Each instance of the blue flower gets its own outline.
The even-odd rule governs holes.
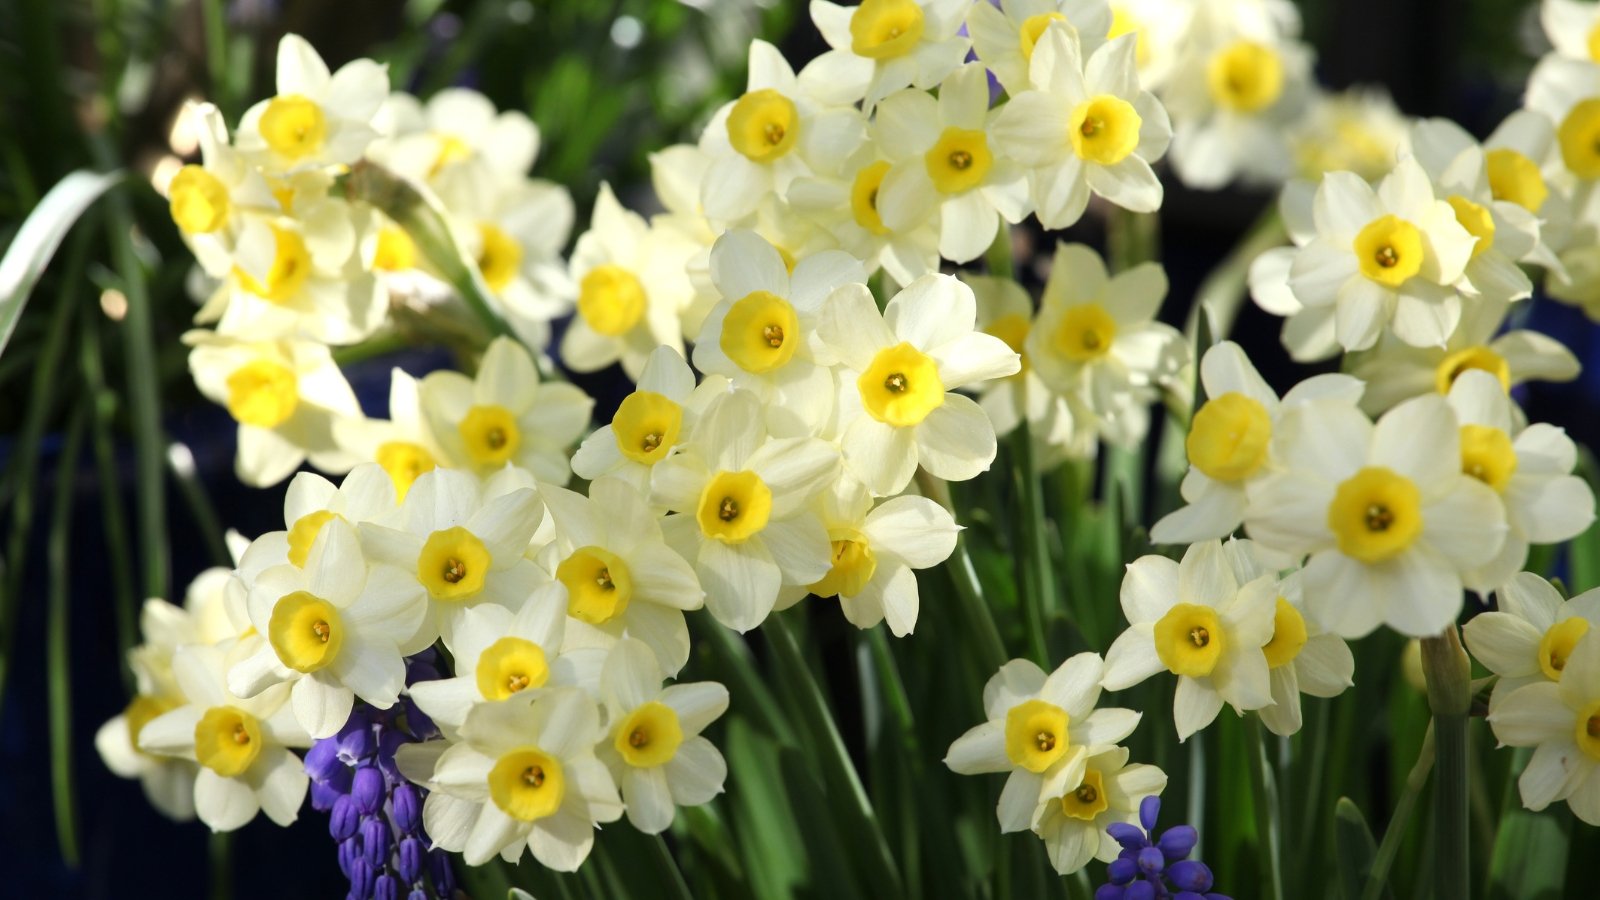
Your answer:
[[[1198,841],[1198,834],[1191,825],[1173,826],[1157,836],[1155,830],[1160,808],[1160,798],[1151,795],[1143,800],[1140,807],[1140,827],[1125,823],[1112,823],[1106,831],[1124,849],[1108,868],[1108,882],[1097,889],[1094,900],[1231,900],[1223,894],[1212,892],[1213,874],[1201,861],[1187,859]]]

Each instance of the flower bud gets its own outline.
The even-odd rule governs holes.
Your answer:
[[[372,815],[382,808],[386,791],[386,786],[382,772],[375,765],[357,769],[353,778],[351,796],[359,812],[364,815]]]
[[[340,796],[333,805],[330,817],[329,831],[331,836],[337,841],[344,841],[355,835],[359,826],[360,814],[356,804],[350,796]]]
[[[360,831],[363,843],[364,857],[375,869],[381,870],[387,863],[389,856],[391,836],[388,824],[380,817],[374,816],[363,820]]]
[[[404,833],[415,834],[421,826],[421,812],[422,802],[417,787],[406,782],[395,787],[392,794],[391,816],[396,826]]]

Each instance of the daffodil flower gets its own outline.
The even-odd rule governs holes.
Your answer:
[[[1524,807],[1537,811],[1564,799],[1576,817],[1591,825],[1600,825],[1600,632],[1591,631],[1575,642],[1559,682],[1544,681],[1527,685],[1509,694],[1487,718],[1500,746],[1536,747],[1517,783]]]
[[[1533,572],[1521,572],[1495,590],[1496,609],[1476,615],[1463,626],[1463,638],[1470,653],[1498,677],[1490,696],[1489,707],[1492,714],[1517,690],[1533,683],[1561,681],[1578,642],[1591,630],[1600,629],[1600,590],[1591,590],[1564,600],[1554,586]]]
[[[1058,874],[1067,875],[1080,871],[1093,858],[1107,863],[1115,860],[1122,848],[1106,831],[1106,826],[1116,822],[1135,824],[1139,821],[1139,807],[1144,798],[1161,794],[1167,783],[1167,774],[1152,764],[1128,764],[1129,750],[1115,746],[1087,757],[1082,781],[1055,798],[1048,799],[1033,829],[1044,842],[1052,865]]]
[[[924,90],[936,86],[962,62],[970,46],[966,38],[958,34],[967,4],[961,0],[863,0],[858,6],[848,7],[822,0],[812,0],[809,7],[811,19],[831,49],[808,65],[800,81],[833,104],[849,104],[861,100],[868,111],[893,91],[909,86]]]
[[[312,46],[297,34],[287,34],[278,45],[275,71],[277,95],[251,107],[243,116],[237,134],[237,145],[267,171],[281,172],[354,163],[378,135],[370,124],[390,90],[386,68],[370,59],[355,59],[332,74]]]
[[[694,374],[678,350],[664,345],[652,351],[640,375],[635,390],[623,399],[609,424],[601,426],[584,439],[571,460],[574,473],[590,482],[604,477],[621,479],[643,493],[649,491],[652,468],[689,437],[706,405],[716,396],[728,390],[726,379],[712,377],[697,389]]]

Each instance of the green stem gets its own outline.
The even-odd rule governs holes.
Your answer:
[[[1046,624],[1056,596],[1056,587],[1043,506],[1042,485],[1036,468],[1030,431],[1025,419],[1013,433],[1012,440],[1017,489],[1021,501],[1024,536],[1023,566],[1027,591],[1024,606],[1027,623],[1030,650],[1036,662],[1047,670],[1051,669],[1046,637]]]
[[[812,752],[817,754],[824,779],[836,808],[843,808],[853,828],[851,848],[864,864],[872,893],[879,898],[897,898],[903,895],[901,879],[868,799],[819,686],[804,659],[784,614],[768,616],[765,625],[780,677],[788,680],[801,706],[801,717],[809,734]]]
[[[1409,774],[1374,859],[1372,869],[1360,900],[1376,900],[1386,892],[1388,874],[1405,836],[1416,801],[1432,770],[1435,758],[1435,740],[1433,727],[1431,723],[1426,733],[1417,760]]]
[[[203,20],[209,94],[215,104],[221,109],[228,121],[233,121],[232,99],[228,92],[227,65],[227,39],[224,4],[221,0],[204,0],[201,4]]]
[[[214,506],[199,479],[192,453],[185,444],[169,440],[166,457],[170,471],[201,533],[213,565],[232,568],[234,561],[224,539],[224,530]]]
[[[1258,715],[1246,716],[1246,728],[1249,733],[1249,743],[1246,754],[1260,848],[1256,854],[1259,865],[1263,896],[1269,900],[1283,900],[1281,861],[1281,836],[1276,807],[1276,789],[1268,771],[1266,734]]]
[[[1009,658],[965,544],[965,531],[944,566],[951,578],[963,615],[967,619],[966,626],[974,637],[974,646],[979,655],[982,672],[996,672]],[[939,503],[954,514],[948,484],[919,470],[916,478],[923,495]]]
[[[1189,790],[1185,822],[1189,823],[1197,829],[1197,841],[1192,853],[1193,858],[1201,859],[1205,856],[1202,845],[1206,829],[1201,827],[1206,809],[1206,775],[1207,765],[1204,739],[1206,735],[1204,731],[1191,735],[1191,747],[1189,765]]]
[[[985,253],[985,260],[989,275],[994,277],[1010,279],[1014,277],[1014,266],[1011,239],[1011,227],[1002,221],[995,239]]]
[[[47,549],[47,559],[50,576],[47,634],[47,653],[52,789],[57,837],[63,859],[69,868],[77,868],[80,857],[77,830],[75,777],[73,771],[72,702],[68,612],[73,488],[82,445],[86,410],[80,405],[72,415],[56,474],[57,482]]]
[[[1186,334],[1196,336],[1201,308],[1208,312],[1216,340],[1226,338],[1238,316],[1246,295],[1249,269],[1256,258],[1266,251],[1283,244],[1287,236],[1275,203],[1269,204],[1225,259],[1209,273],[1196,292],[1186,323]]]
[[[755,667],[750,649],[743,637],[706,616],[696,616],[693,620],[701,622],[700,635],[711,652],[728,670],[728,682],[740,685],[738,697],[753,704],[753,717],[771,735],[780,741],[798,746],[792,729],[780,705]]]
[[[659,886],[665,893],[659,896],[671,897],[680,900],[692,900],[693,896],[675,859],[666,845],[665,841],[659,833],[650,837],[648,842],[651,848],[651,853],[661,878]]]
[[[230,900],[233,894],[232,860],[233,836],[231,832],[213,832],[209,838],[210,876],[210,892],[211,900]]]
[[[1070,900],[1092,900],[1094,892],[1093,886],[1085,869],[1081,869],[1076,872],[1063,878],[1065,889]]]
[[[1452,624],[1441,635],[1422,639],[1423,670],[1426,676],[1430,708],[1432,712],[1437,761],[1434,788],[1434,890],[1437,897],[1470,897],[1469,759],[1468,720],[1471,705],[1470,663],[1461,645],[1456,627]]]
[[[100,485],[101,514],[115,599],[114,613],[121,659],[138,643],[138,599],[133,592],[135,581],[120,480],[115,460],[112,427],[117,398],[106,386],[101,355],[99,323],[91,320],[82,330],[80,361],[86,388],[93,407],[91,435]],[[120,669],[126,687],[131,693],[134,687],[131,669],[124,664]]]
[[[1156,258],[1159,250],[1159,218],[1157,213],[1136,213],[1114,206],[1110,209],[1107,224],[1107,259],[1110,272],[1114,275]]]

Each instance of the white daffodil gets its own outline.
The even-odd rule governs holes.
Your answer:
[[[1561,428],[1543,422],[1520,428],[1513,401],[1493,374],[1471,369],[1458,376],[1447,397],[1460,425],[1461,470],[1494,489],[1504,504],[1508,532],[1498,555],[1478,560],[1466,577],[1475,585],[1500,585],[1525,566],[1530,543],[1551,544],[1566,541],[1584,532],[1594,520],[1594,494],[1585,480],[1571,473],[1577,462],[1576,446]]]
[[[1507,532],[1504,507],[1495,491],[1462,471],[1459,421],[1443,397],[1431,394],[1404,402],[1373,423],[1347,402],[1310,400],[1285,411],[1276,425],[1272,452],[1282,469],[1248,485],[1245,527],[1250,537],[1269,549],[1298,558],[1310,553],[1302,578],[1305,607],[1322,628],[1344,637],[1362,637],[1384,622],[1408,636],[1433,636],[1454,620],[1461,607],[1463,586],[1485,591],[1495,585],[1469,582],[1468,572],[1499,554]]]
[[[572,457],[573,472],[589,482],[605,477],[623,480],[641,492],[649,492],[651,469],[692,433],[697,418],[713,397],[728,390],[725,378],[710,378],[697,389],[694,374],[677,349],[663,345],[652,352],[641,373],[635,390],[622,400],[610,423],[600,427],[586,437]]]
[[[1372,350],[1346,358],[1350,373],[1367,383],[1361,406],[1370,414],[1377,415],[1405,399],[1432,392],[1447,393],[1460,375],[1468,370],[1482,370],[1495,376],[1504,391],[1528,381],[1566,382],[1577,378],[1581,368],[1575,356],[1560,341],[1534,330],[1513,329],[1498,333],[1506,319],[1509,304],[1486,301],[1466,304],[1461,322],[1442,347],[1413,347],[1386,333]],[[1520,423],[1520,410],[1513,408],[1513,415]]]
[[[250,582],[266,569],[287,563],[302,568],[306,566],[312,546],[328,522],[338,520],[354,525],[387,517],[397,508],[396,492],[390,479],[380,466],[368,463],[355,467],[338,486],[315,473],[301,472],[292,477],[285,495],[284,508],[285,529],[263,533],[251,542],[239,562],[238,571],[248,587]]]
[[[182,694],[146,693],[142,687],[121,713],[102,724],[95,734],[94,744],[103,762],[118,777],[139,780],[146,797],[159,812],[176,821],[189,821],[195,817],[194,789],[198,765],[191,760],[159,756],[140,749],[139,742],[144,727],[157,717],[183,704]],[[130,664],[141,683],[147,678],[138,662],[130,657]]]
[[[1217,23],[1213,14],[1194,31],[1161,94],[1173,123],[1171,162],[1181,181],[1192,188],[1215,190],[1236,180],[1258,184],[1276,184],[1294,172],[1288,127],[1305,110],[1312,54],[1307,46],[1270,28],[1241,28],[1237,22]]]
[[[636,488],[618,479],[602,479],[591,484],[588,496],[550,485],[540,489],[555,530],[555,542],[546,550],[545,562],[565,588],[568,620],[563,647],[568,649],[586,647],[609,648],[625,635],[638,639],[656,654],[662,669],[674,676],[687,661],[691,642],[683,611],[702,608],[705,595],[690,564],[666,545],[657,516]]]
[[[1575,0],[1541,0],[1539,16],[1544,33],[1557,53],[1564,57],[1588,63],[1600,63],[1600,4]]]
[[[238,697],[253,697],[275,685],[292,682],[291,705],[297,722],[315,739],[331,737],[348,721],[355,697],[383,710],[393,705],[405,685],[405,656],[421,651],[433,641],[424,624],[429,609],[421,585],[403,570],[389,565],[370,565],[364,557],[355,526],[341,518],[332,518],[320,528],[301,564],[290,563],[263,571],[250,585],[247,606],[252,626],[268,639],[253,653],[230,666],[227,688]]]
[[[521,339],[531,347],[544,347],[550,340],[549,322],[571,310],[575,290],[560,255],[570,236],[574,217],[573,200],[565,187],[542,180],[520,179],[499,186],[474,210],[462,210],[451,219],[461,249],[475,261],[485,285],[500,304],[507,319]]]
[[[227,690],[222,649],[192,644],[178,649],[173,658],[173,671],[184,703],[147,721],[139,731],[140,750],[198,762],[193,792],[196,815],[215,832],[232,831],[246,824],[261,810],[276,824],[286,827],[295,820],[310,783],[300,759],[288,747],[307,747],[312,742],[291,711],[288,686],[270,689],[251,699],[241,699]]]
[[[922,90],[905,90],[891,95],[879,103],[871,130],[876,146],[891,166],[884,172],[874,203],[885,228],[902,233],[935,216],[939,219],[939,255],[961,264],[982,255],[1006,223],[1018,223],[1030,212],[1024,173],[991,138],[997,113],[991,112],[987,72],[981,64],[971,62],[955,70],[942,82],[937,99]]]
[[[340,418],[359,415],[359,404],[326,345],[305,340],[245,341],[199,330],[186,333],[183,340],[192,347],[188,366],[202,395],[225,407],[239,424],[235,472],[242,482],[261,488],[280,482],[306,460],[325,472],[345,472],[357,461],[333,437],[333,422]]]
[[[653,503],[679,513],[662,523],[669,544],[692,563],[705,594],[705,606],[720,623],[743,632],[760,624],[772,610],[782,585],[810,585],[828,573],[831,556],[827,532],[808,503],[838,472],[838,450],[818,438],[772,438],[767,435],[758,398],[744,390],[721,395],[700,418],[691,442],[655,466],[652,475]]]
[[[571,475],[565,450],[581,436],[589,421],[593,401],[577,387],[562,382],[541,383],[532,358],[520,344],[504,336],[491,342],[473,380],[458,372],[439,370],[424,377],[419,388],[421,405],[432,432],[454,462],[486,476],[511,463],[531,471],[540,480],[564,485]]]
[[[1491,715],[1500,709],[1508,697],[1524,686],[1545,682],[1560,682],[1578,641],[1592,630],[1600,631],[1600,590],[1591,590],[1565,600],[1552,584],[1532,572],[1521,572],[1495,590],[1496,610],[1479,613],[1463,626],[1463,637],[1468,649],[1477,660],[1499,677],[1489,698]]]
[[[998,113],[992,130],[997,148],[1027,170],[1031,202],[1042,225],[1048,229],[1066,228],[1080,219],[1092,193],[1133,212],[1152,212],[1160,206],[1164,190],[1150,166],[1166,152],[1172,133],[1166,110],[1149,91],[1141,89],[1135,68],[1136,36],[1126,34],[1099,46],[1085,60],[1078,35],[1064,23],[1050,23],[1037,42],[1030,65],[1031,89],[1015,95]]]
[[[1399,110],[1387,90],[1380,86],[1360,86],[1329,93],[1310,83],[1305,111],[1293,124],[1288,136],[1296,175],[1315,181],[1330,171],[1351,171],[1370,182],[1376,182],[1391,170],[1407,136],[1409,121]]]
[[[1066,458],[1087,459],[1095,452],[1095,437],[1091,416],[1078,392],[1060,394],[1047,386],[1030,364],[1025,344],[1034,324],[1033,302],[1021,285],[1010,279],[962,274],[962,280],[972,288],[977,304],[977,326],[984,332],[999,338],[1014,352],[1019,354],[1021,369],[1016,374],[984,383],[979,390],[978,402],[994,426],[997,436],[1004,437],[1026,421],[1040,468],[1048,469]]]
[[[885,620],[894,636],[904,637],[914,630],[919,610],[919,594],[914,569],[926,569],[945,561],[953,551],[960,528],[946,509],[928,498],[906,494],[874,505],[871,493],[855,479],[844,475],[819,497],[820,515],[832,546],[831,567],[823,578],[805,589],[819,598],[837,597],[845,618],[858,628],[868,629]]]
[[[1336,635],[1325,633],[1316,622],[1304,616],[1300,571],[1296,569],[1276,578],[1277,591],[1271,640],[1261,647],[1269,667],[1272,703],[1257,711],[1263,724],[1276,735],[1289,736],[1299,732],[1303,723],[1301,693],[1324,698],[1336,697],[1353,684],[1354,658],[1346,642]],[[1238,574],[1252,579],[1261,575],[1278,575],[1284,562],[1251,541],[1231,540],[1225,546]]]
[[[962,63],[971,45],[959,32],[968,4],[961,0],[863,0],[858,6],[848,7],[822,0],[812,0],[809,7],[811,19],[831,49],[807,66],[800,82],[833,104],[849,104],[861,100],[869,111],[881,100],[900,88],[933,89]]]
[[[1559,682],[1541,682],[1527,685],[1509,694],[1487,720],[1501,746],[1536,747],[1518,783],[1524,807],[1540,811],[1552,803],[1565,799],[1574,815],[1590,825],[1600,825],[1600,631],[1591,631],[1575,643]]]
[[[386,67],[368,59],[356,59],[331,74],[318,53],[300,35],[286,34],[278,44],[276,64],[276,96],[256,104],[244,113],[236,136],[240,150],[252,155],[265,170],[280,172],[355,163],[378,134],[370,124],[390,90]]]
[[[1098,421],[1098,428],[1109,440],[1125,444],[1139,441],[1148,430],[1148,404],[1156,398],[1157,389],[1175,376],[1187,360],[1187,345],[1175,328],[1153,320],[1167,292],[1167,277],[1159,264],[1145,263],[1110,278],[1098,253],[1081,244],[1058,244],[1037,316],[1024,344],[1029,363],[1046,385],[1060,394],[1081,393]]]
[[[170,213],[179,233],[204,270],[214,278],[224,279],[233,268],[235,255],[259,259],[260,251],[239,252],[238,242],[245,236],[245,224],[255,217],[275,217],[281,209],[266,179],[230,143],[229,132],[220,110],[208,103],[189,103],[182,112],[199,139],[202,163],[183,166],[164,187]],[[250,231],[251,240],[269,240],[265,253],[272,253],[271,232],[256,228]]]
[[[1109,0],[1112,19],[1106,38],[1113,39],[1129,33],[1135,35],[1136,45],[1135,59],[1141,85],[1147,90],[1159,91],[1165,88],[1188,40],[1194,17],[1200,7],[1191,0]]]
[[[1144,556],[1129,564],[1121,588],[1121,605],[1129,625],[1108,650],[1102,686],[1109,690],[1123,690],[1165,670],[1178,676],[1173,706],[1174,719],[1180,742],[1211,723],[1227,702],[1238,712],[1259,709],[1273,702],[1269,666],[1263,648],[1274,636],[1274,603],[1278,595],[1276,578],[1248,570],[1217,540],[1191,544],[1180,563],[1160,556]]]
[[[1048,675],[1031,661],[1016,659],[1005,664],[985,685],[983,699],[987,721],[972,728],[951,744],[943,763],[957,774],[1010,773],[996,808],[1003,833],[1022,831],[1038,825],[1048,802],[1085,783],[1089,758],[1112,748],[1133,732],[1142,714],[1119,708],[1096,709],[1105,666],[1097,653],[1080,653],[1068,659]]]
[[[662,672],[650,647],[626,638],[612,648],[599,678],[606,711],[606,731],[595,750],[619,786],[629,821],[642,832],[656,835],[671,825],[677,807],[703,805],[722,792],[728,769],[718,749],[699,733],[728,708],[728,690],[717,682],[679,683],[662,688]]]
[[[842,249],[863,262],[869,272],[881,268],[898,285],[908,284],[917,277],[938,271],[940,227],[937,217],[926,217],[893,229],[884,220],[878,209],[880,187],[892,163],[877,156],[875,146],[853,156],[837,175],[818,174],[794,179],[786,195],[791,208],[829,233]]]
[[[535,490],[523,487],[501,492],[499,483],[516,477],[511,469],[484,484],[466,472],[437,469],[418,478],[401,507],[385,522],[360,523],[360,540],[370,562],[391,565],[407,573],[428,593],[430,611],[419,637],[424,646],[441,634],[449,647],[454,647],[454,628],[467,608],[483,603],[494,603],[517,611],[549,577],[524,555],[543,518],[543,506]]]
[[[480,604],[464,611],[454,631],[455,677],[415,682],[406,690],[418,707],[453,737],[475,704],[501,701],[523,692],[549,687],[574,686],[594,693],[605,654],[600,650],[561,651],[566,625],[566,592],[559,583],[552,582],[538,588],[516,613],[496,604]]]
[[[865,286],[850,284],[832,293],[825,306],[818,333],[841,363],[840,440],[846,468],[877,496],[895,495],[908,484],[919,464],[935,476],[953,481],[968,480],[988,469],[997,451],[993,427],[977,403],[953,389],[1017,373],[1020,357],[995,336],[975,331],[976,303],[971,289],[951,276],[931,275],[918,279],[894,296],[881,314]]]
[[[683,267],[693,249],[686,239],[669,230],[652,230],[642,217],[621,207],[608,185],[602,183],[589,230],[579,238],[570,262],[570,278],[578,287],[577,312],[561,341],[561,359],[570,369],[580,372],[595,371],[620,361],[629,378],[637,380],[648,356],[662,344],[683,352],[680,315],[694,292]]]
[[[1087,758],[1082,781],[1055,798],[1048,798],[1033,830],[1044,841],[1052,865],[1058,874],[1067,875],[1080,871],[1093,858],[1109,863],[1117,858],[1122,847],[1106,832],[1106,826],[1115,822],[1135,824],[1139,821],[1139,807],[1145,797],[1160,795],[1167,783],[1167,774],[1152,764],[1127,764],[1129,753],[1126,748],[1113,746]]]
[[[859,261],[841,251],[825,251],[799,259],[790,269],[773,245],[749,230],[731,230],[718,239],[711,252],[711,278],[722,299],[706,317],[692,355],[695,368],[704,374],[725,376],[734,387],[751,391],[775,412],[794,419],[781,430],[789,434],[816,434],[833,412],[835,389],[830,365],[834,354],[816,332],[825,299],[843,284],[864,282],[867,276]]]
[[[402,501],[417,477],[448,461],[449,456],[434,435],[421,410],[417,380],[397,367],[392,369],[388,406],[388,419],[373,419],[362,416],[342,419],[334,423],[334,435],[338,443],[359,459],[376,462],[389,476],[394,488],[396,502]]]
[[[589,854],[596,824],[618,820],[624,811],[614,781],[592,749],[602,736],[597,705],[579,688],[555,688],[521,694],[499,702],[474,704],[460,728],[461,740],[440,753],[422,744],[406,745],[396,757],[404,774],[430,789],[423,808],[423,825],[436,847],[462,853],[467,865],[481,865],[497,855],[514,864],[527,848],[541,865],[559,871],[575,871]]]
[[[1162,518],[1150,530],[1154,543],[1173,544],[1226,538],[1240,526],[1246,510],[1246,485],[1273,470],[1271,452],[1274,427],[1284,409],[1306,400],[1322,397],[1355,405],[1362,396],[1363,384],[1350,376],[1335,374],[1315,375],[1292,388],[1281,401],[1237,344],[1227,340],[1210,348],[1202,359],[1200,377],[1208,399],[1195,413],[1184,445],[1189,468],[1179,488],[1186,505]]]
[[[703,215],[729,224],[738,223],[752,215],[765,197],[784,193],[793,179],[828,167],[851,154],[864,138],[865,124],[861,113],[853,107],[820,99],[812,93],[810,82],[799,80],[779,50],[762,40],[753,40],[750,47],[746,93],[717,111],[703,131],[699,146],[708,158],[708,168],[699,188]]]
[[[1464,273],[1478,299],[1471,301],[1517,301],[1531,296],[1533,283],[1517,263],[1533,260],[1540,245],[1539,220],[1516,202],[1495,199],[1489,180],[1487,155],[1464,129],[1449,120],[1435,118],[1418,122],[1410,131],[1409,142],[1413,153],[1434,182],[1436,192],[1450,204],[1460,225],[1476,239]]]
[[[1306,347],[1295,355],[1298,360],[1333,349],[1360,350],[1373,346],[1387,328],[1408,344],[1425,347],[1444,343],[1461,319],[1462,301],[1456,290],[1471,255],[1475,238],[1458,223],[1451,204],[1436,197],[1427,175],[1414,157],[1401,161],[1375,190],[1354,173],[1329,172],[1316,189],[1312,209],[1315,235],[1298,247],[1268,251],[1252,265],[1251,284],[1259,302],[1270,311],[1292,316],[1285,328],[1285,343]],[[1301,337],[1307,333],[1321,336],[1314,341]],[[1286,191],[1286,222],[1290,202]],[[1291,237],[1300,230],[1291,224]]]
[[[1013,96],[1032,89],[1029,73],[1034,51],[1050,23],[1062,20],[1077,33],[1083,54],[1087,56],[1109,37],[1113,26],[1112,11],[1104,0],[1005,0],[997,5],[973,4],[967,11],[966,22],[977,57],[993,74],[1002,87]]]
[[[377,117],[379,125],[389,124],[386,137],[371,148],[366,156],[398,173],[428,185],[449,210],[477,210],[506,186],[523,180],[537,157],[540,147],[539,127],[520,110],[497,111],[487,96],[468,88],[450,87],[433,94],[424,105],[408,94],[392,93]]]

